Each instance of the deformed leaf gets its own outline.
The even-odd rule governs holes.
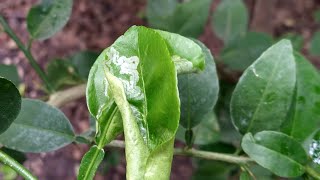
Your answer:
[[[287,40],[282,40],[268,49],[247,69],[241,77],[233,93],[230,107],[232,120],[237,129],[243,134],[247,132],[258,132],[262,130],[279,130],[282,123],[286,120],[286,116],[291,104],[292,98],[294,91],[296,80],[296,71],[294,58],[291,43]]]
[[[205,47],[205,45],[198,41],[196,41],[202,49],[205,55],[206,66],[204,71],[198,73],[190,74],[186,74],[178,75],[178,81],[179,93],[181,104],[180,110],[181,112],[180,123],[184,128],[190,129],[199,124],[205,115],[212,111],[215,104],[218,98],[219,86],[218,80],[215,63],[210,51],[210,50]]]
[[[68,120],[63,113],[59,110],[39,100],[23,99],[22,102],[21,111],[17,118],[11,125],[7,131],[0,135],[0,144],[2,144],[6,147],[23,152],[43,152],[52,151],[60,148],[69,144],[73,141],[75,137],[72,126]]]
[[[71,85],[75,85],[83,82],[83,81],[74,65],[69,61],[67,60],[57,59],[53,59],[55,60],[50,61],[47,67],[47,73],[48,79],[56,90],[63,88],[64,86]]]
[[[243,71],[244,70],[254,62],[266,49],[270,47],[273,43],[272,37],[267,34],[254,32],[248,32],[245,36],[238,39],[232,42],[225,47],[222,51],[220,57],[223,61],[223,63],[227,65],[230,69],[239,71]]]
[[[178,34],[168,32],[159,30],[154,30],[159,33],[161,37],[165,40],[167,47],[170,53],[171,57],[175,64],[177,71],[178,74],[183,74],[184,72],[183,70],[179,70],[177,66],[177,62],[181,61],[187,63],[185,64],[190,64],[191,68],[196,72],[204,70],[206,61],[205,59],[212,59],[213,62],[213,58],[208,48],[205,47],[200,41],[194,40],[189,39]]]
[[[248,133],[243,137],[241,146],[246,153],[261,166],[269,170],[275,174],[282,177],[296,177],[302,175],[305,171],[304,165],[306,165],[308,159],[305,151],[301,145],[296,141],[287,135],[279,132],[269,131],[262,131],[252,136],[252,134]]]
[[[18,90],[12,82],[0,76],[0,134],[6,131],[17,117],[20,111],[21,107],[21,98],[20,94]]]
[[[308,138],[314,131],[320,127],[320,76],[318,70],[299,53],[295,53],[296,71],[296,90],[293,99],[292,109],[288,118],[283,124],[282,131],[300,142],[302,142]]]
[[[78,180],[86,180],[93,179],[97,170],[99,166],[99,165],[103,159],[105,154],[103,149],[99,149],[98,147],[94,145],[90,149],[84,156],[81,162],[80,168],[79,169]]]
[[[72,9],[73,0],[42,0],[42,3],[32,7],[29,12],[27,16],[27,27],[29,32],[32,37],[36,39],[43,40],[49,38],[62,29],[69,19]]]
[[[223,40],[225,44],[228,44],[234,40],[246,34],[248,23],[248,13],[246,8],[245,5],[242,0],[223,0],[218,6],[214,12],[213,13],[212,23],[212,27],[217,36]]]
[[[18,74],[17,67],[14,65],[10,65],[0,64],[0,77],[3,77],[9,80],[14,83],[15,86],[18,86],[20,83],[20,78]]]

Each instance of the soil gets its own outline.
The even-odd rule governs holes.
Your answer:
[[[32,47],[32,52],[43,69],[51,59],[58,57],[67,57],[78,51],[85,50],[90,50],[99,52],[110,45],[132,25],[147,25],[146,21],[143,16],[145,8],[146,0],[97,0],[93,1],[83,0],[74,1],[72,16],[63,30],[50,39],[42,41],[35,41]],[[307,55],[307,51],[312,34],[319,29],[312,16],[314,11],[320,8],[320,1],[314,0],[245,0],[250,13],[250,26],[252,30],[267,32],[277,37],[287,32],[296,32],[302,35],[304,39],[304,47],[303,52]],[[23,164],[42,180],[74,180],[83,154],[89,149],[87,145],[72,144],[55,152],[36,154],[28,154],[28,160]],[[19,74],[25,86],[25,97],[34,98],[40,98],[44,95],[40,88],[41,82],[29,64],[24,55],[18,48],[14,42],[4,33],[0,33],[0,63],[11,64],[17,65]],[[26,16],[31,6],[39,2],[36,0],[0,0],[0,14],[4,15],[9,24],[25,44],[28,40],[28,33],[26,27]],[[63,111],[71,121],[77,133],[81,133],[88,129],[89,125],[87,109],[84,97],[83,99],[70,103],[63,107]],[[193,168],[190,158],[180,157],[174,157],[171,180],[191,179]],[[120,180],[125,179],[125,167],[124,150],[112,149],[112,151],[119,151],[121,155],[119,164],[108,169],[107,173],[100,172],[95,179],[107,179]],[[210,27],[213,25],[209,19],[204,32],[199,39],[203,41],[211,50],[214,55],[218,55],[223,43],[215,36]],[[320,67],[320,63],[319,58],[308,56],[314,64]],[[211,12],[215,9],[220,0],[215,0],[212,5]]]

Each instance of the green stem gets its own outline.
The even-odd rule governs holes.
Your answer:
[[[0,149],[0,160],[3,164],[7,165],[17,172],[17,173],[23,177],[27,180],[36,180],[38,179],[34,176],[23,166],[11,157],[2,151]]]
[[[237,156],[229,154],[218,153],[212,152],[203,151],[194,149],[175,149],[175,150],[174,154],[177,155],[188,156],[205,159],[209,160],[213,160],[222,161],[235,164],[239,164],[240,165],[249,163],[254,161],[252,159],[245,157]]]
[[[320,180],[320,174],[314,170],[314,169],[309,166],[307,166],[305,167],[307,174],[308,174],[314,178],[318,180]]]
[[[0,24],[2,25],[3,29],[10,37],[10,38],[14,40],[20,50],[24,53],[32,67],[36,72],[45,84],[49,92],[53,92],[53,89],[49,82],[47,77],[45,73],[41,70],[40,66],[39,66],[29,50],[28,49],[17,36],[14,32],[10,27],[3,17],[3,16],[0,15]]]

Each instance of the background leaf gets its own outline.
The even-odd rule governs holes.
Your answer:
[[[203,0],[199,1],[197,0],[193,0],[182,3],[177,3],[177,0],[149,0],[147,8],[147,16],[149,24],[153,27],[172,32],[180,34],[184,36],[193,37],[198,37],[203,31],[209,14],[209,10],[210,6],[212,0]]]
[[[191,129],[192,128],[201,122],[206,114],[213,110],[214,105],[215,105],[218,98],[219,88],[218,78],[215,65],[214,60],[209,49],[206,48],[205,45],[198,41],[196,41],[200,46],[205,55],[206,66],[204,71],[198,73],[190,74],[186,74],[178,75],[178,79],[179,95],[181,103],[180,112],[181,110],[180,120],[180,124],[187,129]]]
[[[230,69],[239,71],[243,71],[244,70],[254,62],[262,53],[264,51],[273,44],[273,40],[272,37],[267,34],[255,32],[248,32],[246,35],[232,42],[225,47],[222,51],[220,55],[221,60],[222,59],[223,63],[227,65]]]
[[[27,16],[27,27],[29,32],[32,37],[36,39],[43,40],[49,38],[62,29],[65,24],[66,24],[70,17],[72,9],[73,0],[43,0],[41,4],[32,7],[29,12]]]
[[[15,86],[18,86],[20,83],[20,78],[18,74],[17,69],[15,65],[10,65],[0,64],[0,76],[5,78],[9,80],[14,83]]]
[[[248,13],[245,5],[242,0],[222,0],[222,2],[221,2],[213,13],[212,23],[212,27],[215,33],[219,38],[223,40],[225,44],[228,44],[234,40],[246,34],[248,23]]]
[[[305,151],[301,145],[296,141],[290,137],[284,134],[279,132],[269,131],[263,131],[254,135],[253,137],[251,133],[246,134],[243,138],[241,146],[246,153],[261,166],[269,170],[279,176],[284,177],[296,177],[301,175],[305,172],[304,166],[307,162],[307,156]]]
[[[63,113],[59,110],[39,100],[23,99],[22,102],[21,112],[17,118],[12,124],[7,131],[0,135],[0,143],[9,148],[23,152],[43,152],[52,151],[58,149],[71,143],[74,139],[74,134],[73,129],[70,123]]]
[[[68,85],[74,85],[82,83],[83,81],[78,73],[77,69],[73,66],[70,61],[61,59],[55,59],[51,61],[50,61],[48,65],[47,66],[47,73],[48,79],[56,90],[60,89]]]
[[[16,118],[18,115],[20,111],[21,107],[21,98],[20,94],[18,90],[13,83],[8,80],[4,78],[0,77],[0,134],[6,131]]]
[[[233,93],[231,101],[231,114],[233,122],[237,129],[243,134],[247,132],[258,132],[262,130],[280,130],[281,124],[285,121],[287,113],[291,104],[291,101],[294,91],[296,80],[295,76],[296,72],[294,58],[291,43],[287,40],[282,40],[265,51],[244,73],[241,77]]]
[[[293,48],[297,51],[301,51],[303,47],[304,40],[302,36],[298,34],[292,33],[286,33],[288,34],[284,34],[281,38],[282,39],[289,39],[291,41]]]
[[[317,31],[313,36],[310,42],[310,47],[309,51],[311,55],[318,56],[320,55],[320,31]]]
[[[71,62],[77,70],[78,74],[84,79],[88,79],[89,72],[92,66],[97,58],[99,54],[95,52],[87,51],[83,51],[75,54],[70,58]]]
[[[295,53],[296,71],[296,91],[293,98],[292,110],[289,112],[290,114],[287,120],[283,124],[283,132],[294,138],[300,142],[302,142],[308,138],[314,131],[320,127],[320,76],[318,70],[307,60],[303,56],[298,53]]]

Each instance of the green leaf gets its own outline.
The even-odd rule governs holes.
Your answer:
[[[204,145],[213,143],[218,141],[220,137],[220,131],[219,122],[218,124],[217,118],[213,111],[211,111],[204,116],[200,123],[196,126],[192,128],[193,132],[193,144],[200,145]],[[185,133],[186,129],[180,125],[176,134],[176,138],[181,141],[185,143]]]
[[[7,130],[19,114],[21,107],[21,98],[20,94],[18,90],[12,82],[4,78],[0,77],[0,134],[1,134]]]
[[[14,83],[15,86],[18,86],[20,83],[20,78],[18,74],[17,69],[15,65],[10,65],[0,64],[0,76],[5,78],[9,80]]]
[[[302,142],[308,138],[314,131],[320,127],[320,76],[318,70],[307,60],[303,56],[298,53],[295,53],[296,71],[296,91],[293,98],[292,111],[289,112],[290,116],[283,124],[283,132],[294,138],[300,142]]]
[[[208,18],[210,5],[212,0],[203,0],[199,1],[197,0],[193,0],[182,3],[177,3],[177,0],[164,0],[166,1],[158,0],[149,0],[147,6],[147,16],[149,24],[153,27],[191,37],[197,37],[204,31],[204,27]]]
[[[178,4],[177,0],[148,0],[147,3],[146,14],[148,21],[149,25],[153,27],[163,29],[165,30],[169,28],[169,26],[168,19],[171,18]]]
[[[96,146],[92,146],[89,151],[85,154],[81,162],[80,168],[79,169],[78,180],[86,180],[93,179],[95,175],[96,170],[98,169],[99,165],[102,161],[104,157],[104,150],[99,148]]]
[[[142,27],[132,27],[110,47],[106,55],[108,69],[106,76],[110,85],[110,91],[122,115],[126,146],[126,149],[130,149],[130,153],[126,150],[127,168],[127,177],[134,179],[166,179],[169,177],[172,158],[174,137],[176,131],[178,127],[179,113],[179,102],[176,73],[175,67],[165,41],[156,31]],[[162,169],[161,174],[157,169]]]
[[[307,156],[302,146],[296,141],[290,137],[284,134],[279,132],[269,131],[263,131],[258,133],[253,136],[251,133],[247,133],[243,138],[241,146],[246,153],[261,166],[269,170],[275,174],[282,177],[296,177],[302,175],[305,171],[304,165],[307,163]]]
[[[202,49],[205,55],[206,65],[205,70],[199,73],[178,75],[178,80],[179,94],[181,103],[180,112],[181,110],[180,124],[187,129],[190,129],[199,124],[206,114],[213,110],[213,108],[216,103],[218,97],[219,87],[219,83],[217,75],[216,68],[214,61],[209,49],[207,49],[200,41],[196,41]]]
[[[122,122],[120,113],[115,106],[115,104],[111,96],[105,93],[108,92],[108,83],[105,77],[104,70],[105,62],[105,56],[108,50],[108,48],[101,53],[92,67],[89,76],[88,80],[86,93],[87,103],[89,110],[92,116],[97,120],[96,139],[96,143],[101,145],[102,147],[113,140],[116,137],[123,131]]]
[[[178,74],[184,74],[185,72],[190,73],[190,68],[194,70],[194,72],[198,72],[205,69],[205,59],[209,59],[210,57],[213,61],[213,58],[210,52],[200,41],[194,40],[189,39],[178,34],[172,33],[167,32],[159,30],[154,30],[159,33],[161,37],[165,40],[167,47],[170,53],[171,57],[175,64],[177,71]],[[184,69],[182,67],[184,66],[191,66]]]
[[[126,152],[127,168],[127,179],[168,179],[170,174],[171,163],[173,154],[173,148],[174,138],[167,140],[167,142],[161,144],[156,147],[151,147],[147,144],[149,140],[145,141],[145,138],[141,132],[138,125],[136,118],[133,114],[130,104],[126,99],[125,91],[121,81],[117,78],[108,72],[106,72],[106,76],[110,84],[110,88],[114,98],[119,108],[119,110],[123,119],[123,124],[124,128]]]
[[[68,85],[76,85],[82,83],[83,81],[79,74],[78,74],[77,70],[70,61],[59,59],[55,59],[51,61],[50,61],[47,67],[47,73],[48,79],[56,90],[60,89]]]
[[[313,15],[313,17],[316,22],[316,23],[320,23],[320,10],[316,10]]]
[[[70,58],[71,60],[71,62],[77,70],[81,78],[82,77],[83,79],[87,79],[89,74],[89,72],[92,66],[97,58],[99,54],[94,52],[88,51],[83,51],[75,54]]]
[[[244,73],[241,77],[233,93],[231,101],[231,114],[233,122],[237,129],[243,134],[247,132],[258,132],[264,130],[280,130],[280,126],[284,122],[291,103],[296,81],[296,71],[292,47],[288,40],[282,40],[265,51]]]
[[[220,57],[227,66],[232,70],[242,71],[244,70],[254,62],[261,54],[263,52],[269,47],[273,44],[273,42],[272,37],[267,34],[255,32],[248,32],[245,36],[238,39],[232,42],[225,47],[222,51]]]
[[[39,40],[43,40],[49,38],[62,29],[65,25],[69,19],[71,14],[72,8],[73,0],[42,0],[42,3],[31,8],[27,16],[27,27],[29,32],[32,37]]]
[[[55,150],[67,145],[74,141],[74,134],[73,129],[70,123],[63,113],[59,110],[39,100],[23,99],[22,104],[21,111],[16,120],[12,124],[7,131],[0,135],[0,144],[2,144],[6,147],[23,152],[46,152]]]
[[[297,51],[302,51],[300,50],[304,47],[303,46],[304,41],[302,36],[298,34],[292,33],[288,33],[284,35],[280,38],[283,39],[288,39],[290,40],[292,44],[294,49]]]
[[[246,34],[248,23],[248,13],[246,8],[245,5],[242,0],[223,0],[218,6],[214,12],[213,14],[212,23],[212,27],[217,36],[223,40],[225,44],[228,44],[234,40]]]
[[[311,55],[318,56],[320,56],[320,31],[319,31],[315,33],[312,38],[310,43],[310,47],[309,51]]]

